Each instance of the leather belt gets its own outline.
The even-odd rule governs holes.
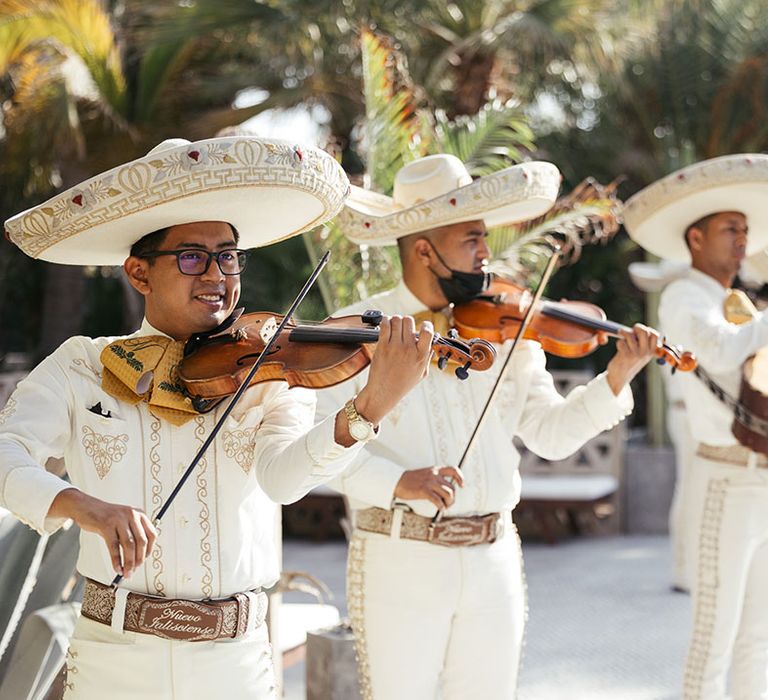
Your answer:
[[[742,445],[720,446],[711,445],[703,443],[699,443],[696,452],[697,456],[710,460],[736,466],[748,467],[750,460],[750,456],[755,454],[755,466],[759,468],[768,468],[768,456],[760,453],[756,453]]]
[[[417,540],[450,547],[470,546],[494,542],[503,535],[503,522],[500,512],[479,516],[455,517],[445,517],[434,525],[431,518],[403,510],[399,538]],[[394,511],[375,507],[357,511],[355,515],[355,526],[363,531],[391,535]]]
[[[238,638],[246,634],[250,613],[256,616],[253,622],[254,627],[261,625],[266,618],[267,598],[263,591],[255,594],[256,610],[250,612],[251,598],[246,593],[238,593],[230,598],[200,601],[156,597],[130,592],[127,597],[123,629],[127,631],[150,634],[167,639],[190,641],[205,641],[226,638]],[[108,625],[112,625],[112,616],[115,605],[115,590],[111,587],[87,578],[81,612],[84,617]]]

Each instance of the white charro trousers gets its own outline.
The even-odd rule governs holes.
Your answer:
[[[698,550],[695,574],[692,580],[693,608],[693,631],[685,669],[684,700],[757,700],[768,699],[768,469],[728,465],[695,456],[691,467],[706,478],[697,481],[705,490],[697,528]],[[727,691],[730,670],[730,696]]]
[[[356,530],[350,543],[347,578],[347,603],[356,639],[363,700],[507,700],[515,698],[526,611],[520,540],[507,514],[504,536],[492,544],[463,547],[447,547]]]
[[[672,583],[674,587],[683,590],[689,590],[690,586],[692,562],[695,561],[697,546],[694,529],[698,522],[698,513],[701,508],[701,502],[695,499],[701,495],[701,490],[690,482],[695,476],[692,471],[692,462],[696,447],[696,443],[691,434],[685,409],[680,400],[669,404],[667,414],[667,429],[674,447],[676,470],[676,478],[669,516],[669,528],[673,559]]]
[[[63,700],[205,700],[224,698],[231,700],[276,700],[276,695],[271,653],[266,624],[262,625],[240,639],[193,642],[175,641],[133,632],[114,632],[109,626],[81,617],[77,623],[67,656],[67,684]]]

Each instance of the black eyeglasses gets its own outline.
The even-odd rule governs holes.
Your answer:
[[[141,255],[142,258],[151,258],[166,255],[176,255],[178,269],[183,275],[198,276],[206,273],[210,266],[211,260],[215,258],[221,273],[225,275],[239,275],[245,268],[247,260],[247,251],[239,249],[227,249],[217,252],[212,252],[202,249],[187,248],[187,249],[148,252]]]

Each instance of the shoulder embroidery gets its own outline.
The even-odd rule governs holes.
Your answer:
[[[83,426],[82,430],[84,434],[82,441],[86,453],[93,461],[99,478],[103,479],[109,472],[113,464],[120,461],[127,451],[128,435],[124,434],[115,436],[96,433],[90,426]]]
[[[227,431],[223,433],[223,445],[224,451],[227,457],[234,459],[244,472],[248,474],[252,468],[255,449],[255,435],[257,431],[255,427],[249,427],[241,430]]]
[[[90,380],[95,380],[100,383],[102,379],[102,375],[101,372],[88,363],[84,359],[76,358],[70,364],[70,369],[74,372]]]
[[[13,398],[9,398],[4,408],[0,412],[0,425],[2,425],[16,412],[17,406],[17,401]]]

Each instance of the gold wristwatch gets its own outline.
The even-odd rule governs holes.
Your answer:
[[[354,397],[345,404],[344,409],[348,422],[348,427],[351,437],[358,442],[367,442],[376,437],[378,431],[378,427],[360,415],[357,410],[354,403]]]

